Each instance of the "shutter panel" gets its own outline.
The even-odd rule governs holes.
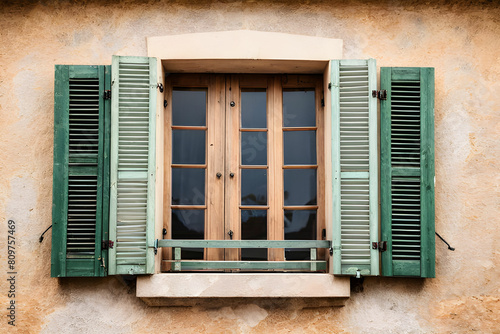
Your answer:
[[[382,240],[387,241],[387,251],[382,254],[382,272],[384,276],[402,276],[435,277],[434,178],[434,68],[381,68],[381,89],[387,90],[387,100],[381,100],[381,218]]]
[[[52,260],[51,277],[106,276],[107,250],[102,250],[102,241],[107,238],[108,230],[109,180],[109,102],[103,99],[103,92],[110,87],[110,66],[80,66],[56,65],[55,72],[54,137],[53,202]]]
[[[111,174],[110,231],[110,239],[114,242],[114,246],[110,251],[110,274],[145,274],[154,272],[154,239],[155,153],[155,130],[157,75],[156,58],[113,56],[112,67],[113,74],[112,82]]]
[[[376,62],[373,58],[368,60],[331,60],[332,128],[333,203],[333,258],[334,274],[343,274],[354,275],[358,270],[364,275],[379,275],[379,255],[377,250],[372,249],[371,243],[378,241],[378,229],[377,120],[377,99],[372,96],[372,90],[376,90]]]

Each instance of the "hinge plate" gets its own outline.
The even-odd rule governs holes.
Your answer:
[[[102,248],[103,250],[108,249],[112,249],[114,245],[114,242],[110,240],[105,240],[103,241],[102,242]]]
[[[105,90],[103,94],[103,98],[104,100],[108,100],[111,99],[111,90]]]
[[[387,90],[372,90],[372,97],[377,98],[377,97],[381,100],[386,100],[387,98]]]
[[[372,249],[378,249],[380,253],[381,252],[385,252],[387,249],[387,242],[385,241],[382,241],[378,242],[372,242]]]

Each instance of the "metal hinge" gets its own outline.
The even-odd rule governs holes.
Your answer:
[[[377,98],[377,97],[381,100],[386,100],[387,98],[387,90],[372,90],[372,97]]]
[[[108,100],[111,99],[111,90],[105,90],[103,94],[103,98],[104,100]]]
[[[114,242],[110,240],[105,240],[103,241],[102,242],[102,248],[103,250],[108,249],[112,249],[114,245]]]
[[[372,249],[377,249],[380,251],[378,252],[383,252],[387,250],[387,242],[385,241],[382,241],[378,242],[372,242]]]

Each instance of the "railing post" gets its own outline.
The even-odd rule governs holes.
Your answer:
[[[317,249],[315,248],[311,248],[310,251],[310,260],[315,262],[312,262],[311,263],[311,271],[316,271],[317,269],[316,263],[315,261],[317,260]]]
[[[181,269],[181,262],[180,264],[181,258],[181,248],[176,247],[174,251],[174,261],[175,259],[174,267],[174,271],[180,271]]]

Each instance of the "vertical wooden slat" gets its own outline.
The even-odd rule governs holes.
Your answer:
[[[69,109],[69,73],[68,66],[62,65],[56,65],[55,70],[55,85],[54,90],[55,94],[54,109],[54,154],[53,177],[53,195],[52,218],[53,222],[52,237],[51,277],[60,277],[65,276],[66,270],[66,244],[67,208],[68,196],[67,191],[68,175]]]
[[[435,213],[434,190],[435,185],[434,146],[434,68],[422,68],[420,72],[421,90],[421,202],[422,217],[421,228],[421,250],[422,254],[421,265],[421,277],[435,277]]]

